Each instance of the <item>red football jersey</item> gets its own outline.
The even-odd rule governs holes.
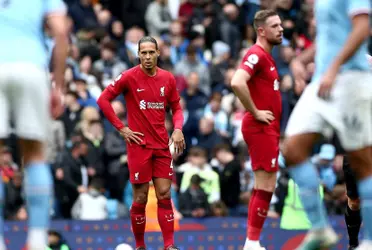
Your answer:
[[[271,110],[275,118],[275,120],[268,126],[267,124],[257,121],[248,111],[242,121],[250,126],[259,127],[265,127],[265,132],[269,132],[277,134],[280,134],[280,124],[282,108],[279,77],[275,62],[271,55],[261,47],[255,44],[248,51],[244,57],[240,66],[240,68],[246,71],[251,77],[247,84],[249,88],[251,96],[257,108],[261,110]]]
[[[138,65],[122,73],[112,84],[107,87],[105,91],[109,91],[112,96],[117,96],[123,94],[126,102],[128,127],[133,131],[144,133],[142,144],[149,148],[160,149],[168,148],[169,137],[165,125],[166,105],[172,106],[173,118],[175,128],[182,128],[183,120],[182,111],[179,105],[180,98],[176,86],[176,82],[174,77],[170,72],[157,68],[157,72],[155,76],[148,76]],[[117,124],[114,120],[113,124],[118,130],[125,125]],[[174,116],[177,111],[177,117]]]

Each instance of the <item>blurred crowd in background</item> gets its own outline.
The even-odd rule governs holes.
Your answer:
[[[126,144],[120,135],[103,116],[95,102],[104,88],[123,71],[138,64],[137,52],[139,39],[147,34],[156,38],[160,51],[159,66],[172,72],[176,78],[185,120],[183,130],[187,145],[186,151],[180,156],[174,155],[174,170],[173,201],[177,217],[234,216],[246,216],[253,180],[249,155],[241,133],[241,123],[245,110],[230,88],[230,81],[245,52],[255,41],[255,33],[252,25],[255,12],[261,9],[271,8],[277,11],[282,19],[284,37],[282,45],[274,47],[273,54],[281,80],[280,88],[283,102],[282,131],[284,131],[289,116],[301,93],[295,87],[290,65],[291,59],[313,44],[315,34],[315,23],[313,13],[313,0],[128,0],[123,1],[65,0],[68,7],[68,21],[70,32],[70,46],[65,75],[65,113],[53,122],[47,149],[48,160],[53,170],[55,182],[55,197],[51,214],[55,218],[91,220],[126,218],[132,201],[132,196],[127,165]],[[12,135],[0,153],[1,176],[6,183],[5,217],[9,220],[25,220],[27,215],[23,193],[22,160],[18,153],[16,138]],[[324,197],[330,214],[342,214],[346,198],[342,169],[342,156],[337,148],[324,142],[314,148],[314,160],[319,168],[325,191]],[[278,174],[278,186],[272,201],[269,217],[279,217],[283,206],[289,177],[284,168]],[[124,97],[119,97],[111,103],[117,116],[125,122],[126,110]],[[314,70],[314,63],[309,63],[306,68],[309,82]],[[165,122],[168,132],[172,133],[172,120],[170,115]],[[52,55],[53,40],[49,39],[47,43]]]

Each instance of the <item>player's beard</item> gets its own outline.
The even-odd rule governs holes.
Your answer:
[[[268,42],[272,45],[277,46],[275,45],[280,45],[282,42],[282,38],[281,37],[279,38],[272,38],[268,39]]]

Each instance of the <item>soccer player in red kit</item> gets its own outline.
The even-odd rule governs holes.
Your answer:
[[[98,104],[105,116],[121,134],[127,142],[128,158],[128,165],[133,191],[133,203],[130,210],[132,228],[135,238],[137,250],[142,250],[146,249],[144,238],[146,219],[145,211],[150,181],[154,184],[158,201],[158,221],[164,238],[164,250],[178,250],[174,245],[174,218],[170,191],[173,175],[172,157],[169,148],[170,144],[174,143],[175,153],[181,153],[185,147],[184,137],[182,132],[183,120],[183,113],[180,106],[180,98],[177,90],[174,76],[169,72],[157,67],[157,59],[160,53],[157,42],[154,38],[146,36],[139,41],[138,53],[140,61],[139,65],[124,72],[110,85],[104,90],[98,100]],[[110,104],[119,94],[123,94],[126,100],[128,125],[126,127],[115,114]],[[174,131],[169,141],[165,125],[166,105],[169,105],[173,115]]]
[[[283,29],[281,25],[281,21],[277,13],[271,10],[263,10],[256,13],[254,20],[254,25],[257,35],[257,42],[248,51],[244,57],[240,66],[234,75],[231,84],[233,90],[248,112],[245,115],[242,122],[242,131],[245,142],[247,143],[254,173],[254,187],[249,204],[248,213],[247,239],[243,250],[263,250],[259,242],[260,234],[269,209],[270,201],[276,185],[276,173],[278,169],[279,142],[280,132],[281,106],[281,96],[279,86],[279,78],[274,60],[270,54],[273,46],[281,44]]]

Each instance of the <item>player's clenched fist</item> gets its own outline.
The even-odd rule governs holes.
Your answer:
[[[175,129],[171,136],[169,145],[172,145],[170,144],[174,143],[174,147],[176,155],[177,154],[181,154],[186,147],[186,146],[183,133],[182,132],[180,129]]]
[[[268,110],[257,110],[255,114],[254,115],[255,119],[259,121],[264,123],[269,124],[275,119],[272,112]]]
[[[135,132],[133,131],[128,127],[124,127],[119,131],[122,136],[124,137],[125,141],[129,143],[130,145],[133,142],[137,144],[141,144],[142,140],[139,136],[144,136],[144,134],[139,132]]]

